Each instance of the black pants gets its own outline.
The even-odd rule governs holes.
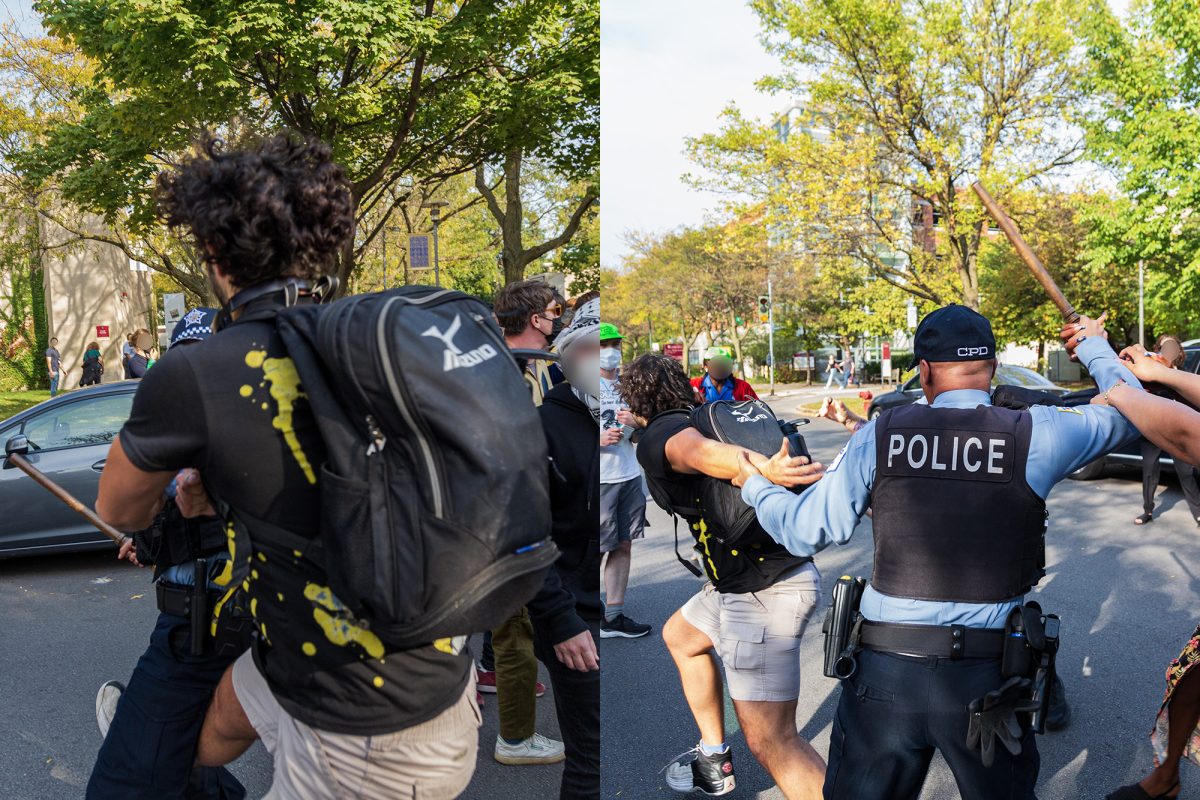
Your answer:
[[[968,750],[965,743],[968,724],[967,704],[1002,685],[999,659],[943,659],[902,656],[865,650],[860,653],[857,675],[842,683],[840,700],[833,726],[824,791],[825,800],[915,800],[919,795],[935,750],[940,751],[954,774],[962,800],[1033,800],[1040,762],[1033,733],[1025,733],[1020,756],[1012,756],[999,744],[992,768],[983,767],[979,749]]]
[[[600,794],[600,671],[581,672],[567,668],[555,656],[552,643],[545,641],[535,625],[535,654],[545,666],[550,678],[560,730],[566,753],[559,800],[599,800]],[[599,622],[589,623],[594,640],[599,638]]]
[[[1162,450],[1156,445],[1146,439],[1142,439],[1140,445],[1142,462],[1143,498],[1144,513],[1151,514],[1154,508],[1154,496],[1160,479],[1161,467],[1159,460]],[[1200,522],[1200,485],[1197,480],[1198,469],[1175,458],[1174,465],[1181,489],[1193,518]]]
[[[173,647],[171,632],[189,624],[183,617],[160,614],[147,651],[142,655],[121,698],[85,791],[87,800],[241,800],[246,796],[244,787],[224,768],[193,768],[199,734],[214,691],[223,672],[236,657],[192,656],[185,645]]]

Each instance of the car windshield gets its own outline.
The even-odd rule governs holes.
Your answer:
[[[996,373],[992,380],[993,386],[1002,384],[1019,386],[1036,389],[1058,389],[1056,385],[1040,374],[1030,369],[1017,366],[1001,364],[997,369]]]
[[[996,373],[992,380],[992,386],[1004,384],[1020,386],[1035,389],[1060,389],[1055,384],[1035,371],[1022,367],[1002,364],[997,367]],[[919,373],[911,378],[901,387],[901,391],[920,391],[920,381]]]

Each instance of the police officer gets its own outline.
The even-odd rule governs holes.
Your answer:
[[[184,519],[175,505],[173,483],[168,486],[166,502],[151,528],[135,533],[131,542],[122,546],[119,556],[141,564],[153,564],[159,616],[148,648],[138,662],[127,687],[116,681],[106,682],[98,692],[96,706],[98,721],[104,740],[87,787],[87,798],[242,800],[246,789],[224,768],[193,767],[199,733],[213,693],[223,672],[248,646],[252,629],[249,617],[233,598],[221,604],[221,614],[213,621],[213,609],[236,582],[223,575],[229,562],[226,535],[217,518]],[[191,310],[174,328],[169,348],[195,345],[212,335],[216,310],[200,308]],[[196,575],[200,574],[202,590],[196,590]]]
[[[832,543],[845,544],[868,509],[872,509],[875,546],[874,572],[861,597],[856,667],[843,686],[832,734],[824,792],[826,798],[897,800],[918,797],[935,749],[942,753],[955,776],[963,798],[1033,798],[1040,760],[1030,727],[1031,681],[1008,673],[1005,630],[1024,649],[1023,623],[1037,629],[1029,643],[1051,634],[1051,624],[1023,599],[1044,573],[1045,499],[1053,485],[1079,467],[1138,435],[1111,407],[1095,405],[1074,408],[1037,406],[1021,412],[992,406],[988,390],[996,367],[995,342],[989,322],[972,309],[952,304],[926,315],[915,334],[914,359],[928,403],[895,408],[860,427],[817,484],[799,496],[773,485],[744,458],[737,482],[767,532],[796,555],[812,555]],[[1084,319],[1085,340],[1076,350],[1103,394],[1123,380],[1137,386],[1137,380],[1121,365],[1093,321]]]

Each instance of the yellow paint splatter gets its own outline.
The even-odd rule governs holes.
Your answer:
[[[256,569],[252,569],[250,575],[251,579],[256,580],[260,579],[259,578],[259,574],[257,570]]]
[[[269,409],[269,404],[265,402],[262,402],[260,408],[265,411]]]
[[[239,392],[242,397],[247,398],[253,393],[253,388],[249,385],[242,385],[239,390]]]
[[[310,642],[304,642],[302,646],[302,651],[308,656],[313,656],[316,652],[316,648],[314,644]]]
[[[316,484],[315,473],[296,436],[293,426],[294,403],[298,399],[307,397],[300,384],[300,379],[291,358],[267,358],[266,350],[252,350],[245,356],[245,363],[252,368],[262,368],[265,381],[270,384],[269,393],[276,403],[277,412],[272,422],[273,427],[281,432],[293,455],[310,484]]]
[[[257,598],[252,598],[251,601],[250,608],[252,616],[257,617],[256,612]]]
[[[277,593],[277,597],[280,603],[284,601],[284,595],[281,593]]]
[[[226,525],[227,546],[230,558],[224,565],[221,571],[212,581],[222,587],[228,586],[233,578],[234,566],[236,555],[235,548],[236,538],[236,530],[232,523]],[[230,587],[222,596],[214,606],[210,628],[210,635],[217,636],[217,622],[223,606],[236,590],[236,587]]]
[[[433,646],[440,651],[452,655],[456,655],[461,652],[467,641],[467,637],[463,636],[438,639],[433,642]]]
[[[298,550],[293,550],[293,553],[294,557],[299,558],[302,556],[302,552]]]
[[[258,559],[263,562],[266,562],[266,557],[264,553],[260,551],[256,554]]]
[[[360,626],[348,609],[336,597],[328,587],[307,583],[303,595],[314,604],[313,615],[316,622],[320,625],[329,641],[340,646],[345,646],[352,642],[357,644],[373,658],[380,659],[384,654],[384,646],[378,637],[368,629]]]
[[[382,688],[384,683],[384,679],[378,675],[373,678],[373,685],[377,688]]]

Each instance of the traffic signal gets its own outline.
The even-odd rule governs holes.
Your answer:
[[[758,307],[760,315],[768,315],[770,310],[770,298],[764,295],[758,297]]]

